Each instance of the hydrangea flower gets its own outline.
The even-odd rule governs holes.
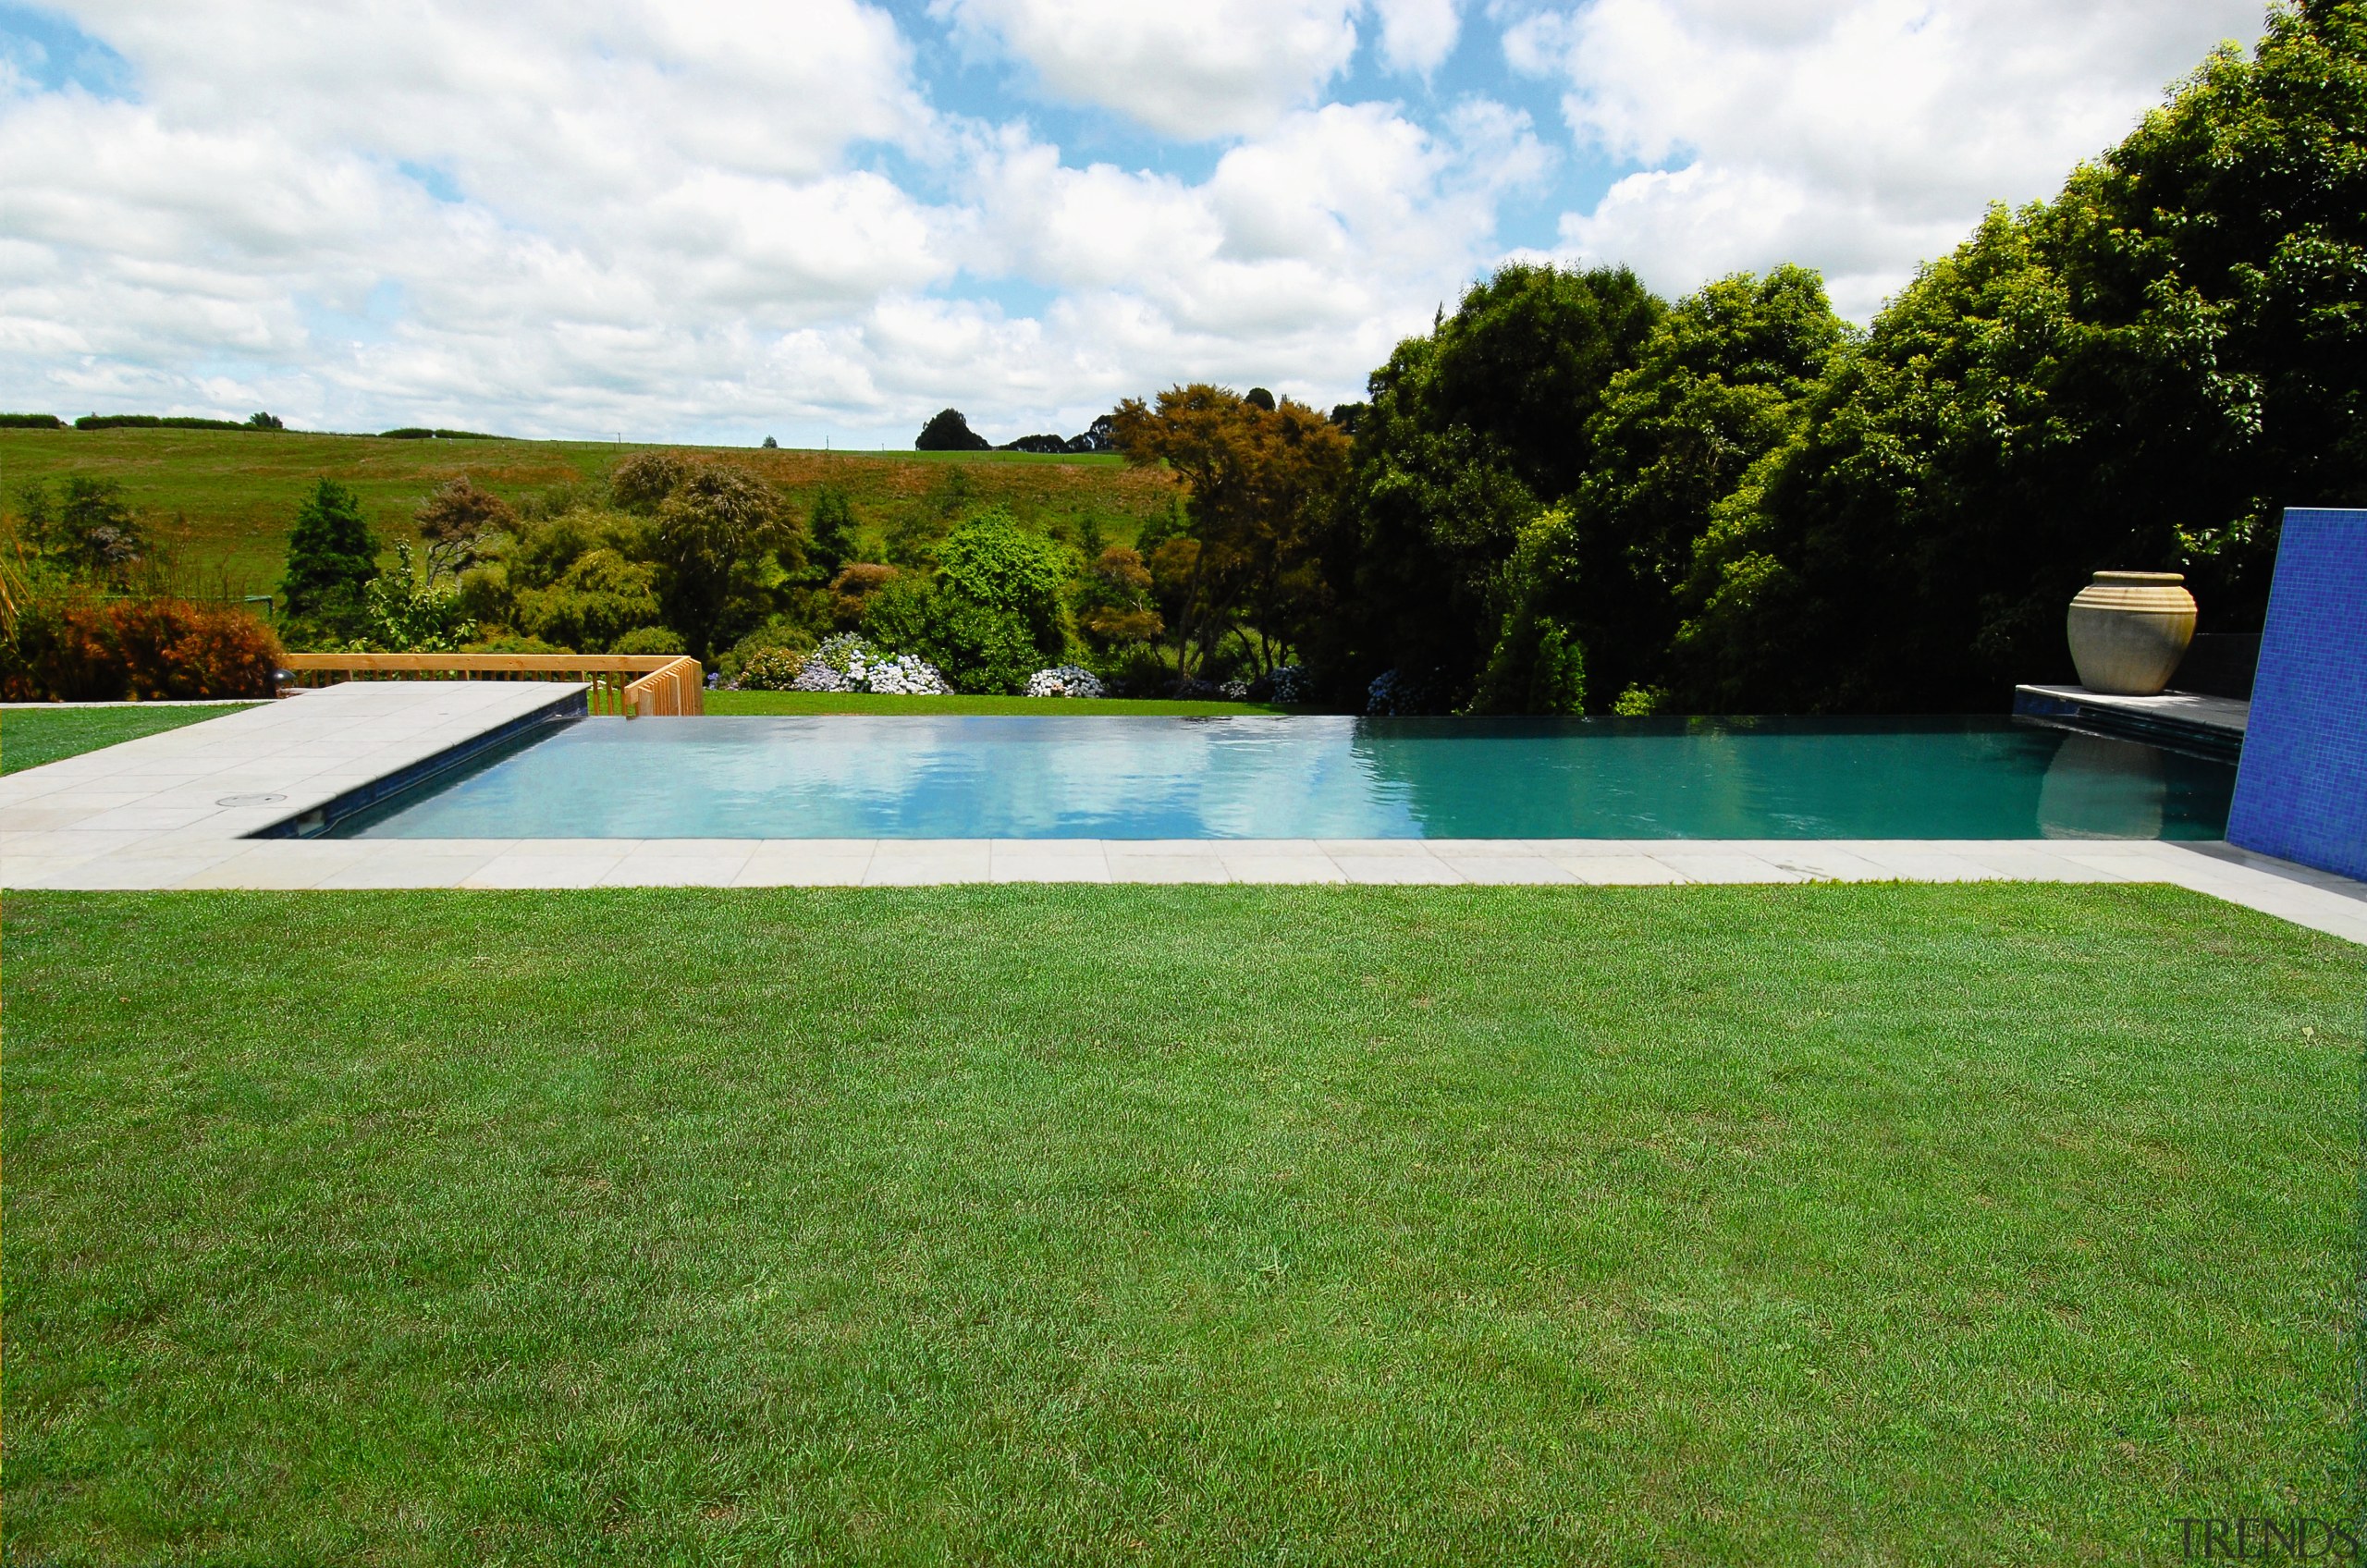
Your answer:
[[[1088,669],[1073,665],[1064,665],[1036,671],[1030,677],[1024,693],[1031,697],[1098,698],[1106,695],[1106,687],[1099,678]]]

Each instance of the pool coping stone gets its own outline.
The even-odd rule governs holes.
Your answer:
[[[281,823],[340,802],[372,801],[583,704],[585,687],[539,682],[350,682],[0,777],[0,888],[93,889],[915,886],[979,883],[1676,886],[1986,880],[2169,883],[2367,946],[2367,884],[2216,843],[2099,839],[1909,840],[1501,839],[400,839],[255,837]],[[283,794],[266,806],[223,806],[227,794]]]

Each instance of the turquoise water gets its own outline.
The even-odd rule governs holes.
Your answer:
[[[2234,766],[2132,741],[2078,735],[2001,718],[1913,720],[1497,720],[1293,717],[833,717],[584,719],[430,782],[331,830],[338,838],[1230,838],[2011,839],[2062,837],[2213,839],[2224,836]]]

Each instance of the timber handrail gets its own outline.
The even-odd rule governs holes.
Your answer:
[[[687,656],[657,655],[389,654],[313,653],[285,655],[291,685],[307,687],[328,683],[328,678],[371,679],[539,680],[584,682],[590,689],[587,697],[592,713],[626,716],[703,716],[704,670],[699,662]]]

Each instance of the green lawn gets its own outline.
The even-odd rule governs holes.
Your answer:
[[[0,711],[0,774],[11,773],[137,738],[238,711],[254,704],[232,703],[189,706],[130,705],[106,708],[13,708]]]
[[[1209,717],[1283,714],[1294,710],[1266,704],[1216,701],[950,696],[943,697],[758,692],[715,691],[705,694],[705,711],[711,715],[950,714],[1054,715],[1114,715],[1142,717]]]
[[[263,594],[276,591],[297,501],[321,476],[335,478],[357,489],[372,523],[388,541],[415,538],[412,513],[435,487],[461,473],[512,500],[559,484],[595,478],[638,447],[595,441],[389,440],[365,435],[141,429],[40,431],[0,429],[0,501],[11,506],[22,483],[80,474],[117,480],[153,530],[169,542],[190,591]],[[823,483],[841,487],[873,545],[899,520],[953,517],[999,502],[1033,525],[1076,533],[1089,518],[1112,543],[1133,541],[1143,522],[1168,510],[1174,488],[1163,472],[1126,466],[1110,455],[1050,456],[1012,453],[828,453],[785,449],[705,448],[769,480],[801,518]]]
[[[7,900],[5,1529],[8,1561],[72,1563],[1311,1562],[1926,1563],[2176,1561],[2179,1515],[2348,1513],[2356,1354],[2361,949],[2169,888],[1973,886],[1646,889],[983,888],[472,894],[11,894]]]

